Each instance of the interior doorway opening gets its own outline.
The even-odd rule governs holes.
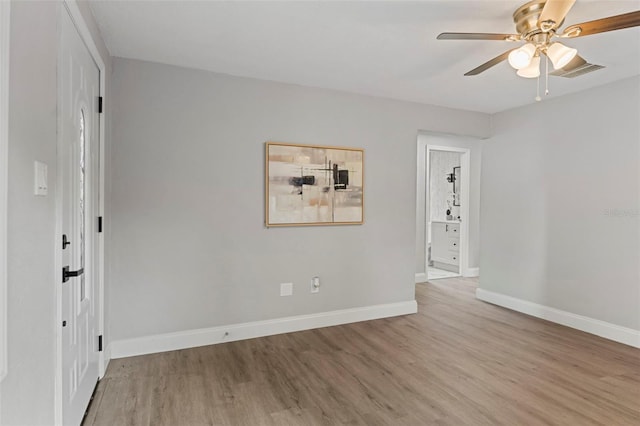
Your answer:
[[[425,156],[425,266],[425,279],[430,280],[462,276],[468,267],[469,257],[469,201],[470,179],[470,149],[447,146],[427,145]]]
[[[429,207],[427,225],[427,243],[426,254],[427,276],[428,280],[460,276],[460,245],[461,201],[461,152],[431,150],[428,154],[428,203]]]

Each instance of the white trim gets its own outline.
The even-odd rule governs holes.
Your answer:
[[[415,276],[415,283],[421,283],[426,282],[428,278],[426,273],[416,273]]]
[[[611,340],[638,348],[640,348],[640,330],[631,329],[588,317],[575,314],[531,302],[479,288],[475,291],[477,299],[523,313],[586,332]]]
[[[479,267],[474,267],[476,268],[465,268],[462,275],[464,277],[479,277],[480,274]]]
[[[317,328],[417,313],[417,307],[416,300],[403,302],[339,310],[314,314],[294,316],[276,319],[228,325],[202,329],[190,330],[165,334],[113,341],[110,349],[112,358],[118,358],[148,354],[216,344]]]
[[[9,72],[10,2],[6,1],[0,1],[0,382],[4,379],[8,372],[7,329],[8,316],[7,311],[7,287],[8,283],[7,274],[7,241],[8,235],[7,231],[8,183],[8,138]]]
[[[106,363],[105,368],[109,366],[108,365],[109,362],[112,358],[112,346],[111,344],[107,344],[104,348],[105,359],[107,360]]]
[[[68,13],[97,66],[100,73],[100,95],[103,99],[103,105],[108,105],[106,89],[106,66],[98,48],[79,8],[76,0],[63,0],[63,6],[59,8],[58,22],[61,18],[60,13]],[[62,304],[60,286],[56,285],[56,321],[54,326],[56,334],[56,376],[55,399],[55,424],[62,424],[62,337],[59,325],[62,320]],[[98,216],[104,216],[105,170],[105,158],[107,107],[100,116],[99,142],[100,150],[100,177],[99,188],[100,195]],[[98,291],[99,295],[98,307],[98,333],[104,335],[105,314],[104,309],[104,228],[103,224],[103,232],[98,234],[100,251],[98,260],[99,274]],[[60,191],[56,191],[56,236],[61,235],[61,223],[62,201],[60,197]],[[59,282],[59,277],[62,266],[62,257],[58,245],[58,239],[56,239],[54,278],[55,283]],[[98,362],[99,378],[103,377],[109,361],[106,352],[100,352]],[[62,184],[59,172],[56,187],[61,188]],[[58,153],[58,164],[60,164],[60,153]]]

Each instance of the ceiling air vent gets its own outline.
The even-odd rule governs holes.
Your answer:
[[[568,78],[574,78],[585,74],[591,72],[596,71],[600,69],[605,68],[604,66],[587,63],[585,60],[578,56],[576,56],[571,62],[564,67],[550,73],[550,75],[558,76]]]

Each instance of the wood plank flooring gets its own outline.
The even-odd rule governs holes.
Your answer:
[[[640,425],[640,350],[478,301],[474,297],[476,280],[452,278],[417,285],[418,314],[144,356],[112,360],[104,379],[99,384],[95,398],[84,424],[91,425],[469,425]]]

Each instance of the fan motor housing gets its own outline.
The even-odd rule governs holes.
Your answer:
[[[543,32],[538,25],[539,18],[546,3],[546,0],[533,0],[523,5],[514,12],[513,17],[517,32],[526,40],[530,41],[539,42],[543,40],[535,40],[536,36],[543,34]],[[556,28],[561,26],[564,20],[555,26]]]

